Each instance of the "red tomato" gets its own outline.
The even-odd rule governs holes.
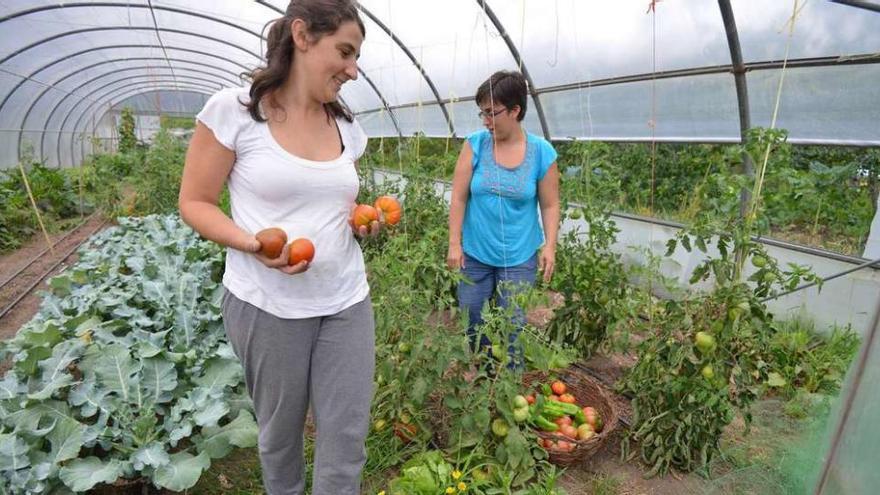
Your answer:
[[[279,257],[287,240],[287,236],[284,230],[277,228],[269,228],[259,231],[255,236],[260,243],[260,252],[266,257],[274,259]]]
[[[572,439],[577,439],[578,435],[578,429],[570,425],[564,425],[559,430],[561,434]]]
[[[407,424],[400,422],[394,422],[394,434],[405,444],[411,442],[418,432],[417,426],[413,424]]]
[[[554,422],[555,423],[561,427],[567,425],[571,425],[573,421],[571,417],[566,415],[555,419]]]
[[[357,227],[364,226],[368,228],[373,221],[378,221],[379,217],[378,212],[373,206],[360,204],[362,205],[357,205],[352,214],[351,222]]]
[[[595,433],[591,425],[585,423],[577,427],[578,439],[582,441],[586,441],[595,435]]]
[[[398,201],[394,198],[390,196],[381,196],[375,201],[374,206],[376,209],[382,211],[384,220],[385,223],[391,225],[397,224],[400,220],[402,215],[401,207]]]
[[[603,424],[601,418],[599,414],[594,408],[590,407],[584,407],[583,411],[587,424],[591,425],[596,432],[601,432]]]
[[[311,262],[314,257],[315,251],[314,245],[308,239],[302,238],[298,238],[291,242],[289,250],[289,255],[288,264],[292,266],[304,261]]]
[[[566,385],[563,382],[559,381],[554,381],[551,386],[551,389],[555,395],[561,395],[565,393],[567,389]]]
[[[560,402],[573,404],[577,403],[575,398],[572,394],[568,393],[564,393],[559,397]]]

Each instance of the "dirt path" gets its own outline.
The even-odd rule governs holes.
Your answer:
[[[47,247],[45,239],[41,234],[34,236],[20,248],[10,253],[0,256],[0,283],[9,282],[0,287],[0,312],[24,292],[28,287],[61,259],[65,258],[63,262],[52,270],[50,274],[39,283],[7,313],[0,318],[0,339],[8,339],[14,336],[22,325],[31,319],[40,306],[41,299],[37,292],[45,289],[45,282],[53,275],[57,274],[76,261],[76,252],[66,257],[66,253],[73,249],[90,236],[106,219],[100,215],[95,215],[79,228],[73,227],[67,230],[50,235],[51,242],[58,244],[53,247],[54,253],[50,251],[40,255]],[[20,269],[39,255],[37,260],[20,273],[13,275]],[[64,238],[67,233],[71,234]]]

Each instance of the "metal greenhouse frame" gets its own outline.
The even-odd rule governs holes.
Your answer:
[[[758,0],[581,2],[577,0],[362,0],[358,6],[368,27],[358,79],[342,89],[341,100],[357,115],[370,136],[406,137],[418,133],[431,137],[463,137],[479,126],[463,112],[472,110],[476,84],[497,68],[518,68],[527,79],[533,111],[524,122],[550,140],[698,143],[740,143],[752,127],[768,123],[777,76],[787,71],[795,81],[785,87],[783,102],[792,143],[880,147],[880,4],[875,0],[813,0],[809,11],[774,16],[791,5]],[[218,89],[246,85],[245,74],[261,63],[267,23],[284,13],[284,0],[225,0],[214,2],[161,0],[48,2],[44,0],[12,0],[0,7],[0,170],[13,167],[28,155],[52,167],[76,167],[96,150],[92,138],[113,135],[113,110],[142,95],[189,95],[191,115]],[[880,361],[876,341],[880,302],[871,317],[861,313],[866,339],[815,494],[828,493],[825,486],[847,434],[846,427],[870,362]],[[826,263],[831,271],[870,273],[870,287],[877,288],[877,262],[779,241],[761,240],[770,246]],[[798,52],[790,57],[779,22],[807,24]],[[677,229],[680,224],[620,213],[616,218],[649,229]],[[613,23],[633,13],[646,14],[627,26],[625,33],[615,33]],[[751,157],[743,153],[744,173],[755,174]],[[657,34],[656,12],[671,22]],[[640,45],[622,46],[622,39],[640,39]],[[603,20],[611,26],[606,32],[596,28]],[[860,296],[876,300],[879,293]]]

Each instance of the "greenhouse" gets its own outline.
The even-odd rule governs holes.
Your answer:
[[[217,0],[47,1],[0,1],[0,480],[0,493],[220,493],[503,494],[872,494],[880,484],[880,341],[880,0]],[[495,275],[487,290],[474,276],[482,267]],[[304,100],[321,114],[298,113]],[[509,261],[525,245],[525,263]]]

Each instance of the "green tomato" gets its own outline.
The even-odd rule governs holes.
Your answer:
[[[776,277],[775,273],[769,271],[764,273],[763,277],[763,281],[766,283],[771,283],[775,281]]]
[[[701,373],[704,378],[711,381],[714,377],[714,371],[712,366],[711,365],[707,365],[702,368]]]
[[[491,346],[491,355],[503,364],[507,362],[507,354],[506,350],[504,346],[499,344],[495,344]]]
[[[569,214],[569,218],[574,219],[572,220],[577,220],[582,218],[582,212],[580,208],[577,208],[572,210]]]
[[[493,434],[500,438],[506,437],[509,431],[509,426],[505,420],[501,418],[498,418],[492,421],[491,427]]]
[[[710,353],[715,350],[716,346],[716,341],[714,337],[710,334],[706,332],[701,331],[696,334],[695,338],[695,342],[696,346],[702,354],[706,354]]]
[[[764,267],[767,263],[767,259],[761,255],[756,255],[751,258],[751,262],[755,267],[760,268]]]
[[[517,423],[521,423],[529,418],[530,413],[527,405],[526,407],[518,408],[514,409],[513,414],[514,418]]]
[[[742,309],[738,308],[739,307],[735,307],[728,310],[728,316],[730,320],[735,320],[739,318],[742,314]]]
[[[527,408],[529,404],[527,400],[524,396],[520,395],[516,395],[513,401],[514,409],[516,409]]]
[[[410,343],[406,342],[400,342],[398,345],[398,351],[405,354],[409,352],[411,349]]]

